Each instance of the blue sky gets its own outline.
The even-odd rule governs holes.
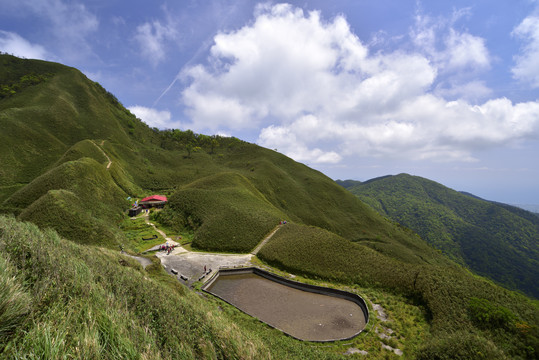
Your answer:
[[[115,94],[122,103],[149,125],[161,128],[191,129],[199,133],[229,135],[275,149],[336,179],[366,180],[374,177],[404,172],[432,179],[457,190],[470,192],[486,199],[519,204],[539,204],[539,0],[493,1],[355,0],[270,2],[213,0],[141,1],[107,0],[0,0],[0,50],[20,56],[60,62],[77,68]]]

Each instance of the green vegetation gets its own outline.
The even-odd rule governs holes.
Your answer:
[[[30,60],[22,60],[13,56],[3,54],[0,60],[3,66],[0,66],[0,100],[14,95],[28,87],[36,85],[46,81],[54,76],[55,66],[42,61]]]
[[[332,355],[285,336],[276,331],[259,325],[256,333],[238,326],[214,304],[189,291],[177,282],[164,282],[161,266],[156,264],[146,272],[134,260],[105,249],[84,246],[64,240],[52,231],[41,232],[35,225],[17,222],[12,218],[0,217],[0,288],[5,291],[0,292],[0,357],[7,359],[37,358],[132,359],[176,359],[231,358],[257,359],[282,358],[329,359]],[[279,346],[267,346],[267,340]]]
[[[154,246],[166,242],[163,238],[151,225],[147,224],[144,217],[139,217],[135,219],[125,219],[122,223],[120,227],[127,239],[126,243],[122,245],[125,250],[130,250],[137,254],[149,249]],[[151,239],[149,240],[143,240],[145,239]]]
[[[29,86],[36,85],[49,79],[53,74],[38,74],[40,75],[32,74],[26,74],[16,81],[11,83],[5,84],[0,84],[0,99],[14,95],[19,91]]]
[[[483,279],[471,276],[463,269],[456,267],[408,263],[379,253],[365,246],[351,242],[324,230],[292,224],[286,224],[257,255],[262,259],[273,265],[291,272],[313,277],[358,285],[362,287],[387,289],[405,295],[428,310],[431,321],[431,331],[433,336],[420,352],[419,357],[427,358],[444,348],[446,358],[480,358],[473,347],[478,344],[483,348],[492,350],[487,354],[506,354],[514,358],[533,358],[539,342],[539,332],[537,328],[539,313],[536,302],[531,302],[521,295],[500,289],[499,287]],[[486,301],[497,309],[511,308],[517,322],[508,324],[508,328],[494,329],[494,324],[486,329],[482,326],[477,326],[477,317],[473,311],[469,312],[469,302],[477,298]],[[469,350],[458,347],[449,352],[455,341],[461,341],[465,339],[471,343]],[[518,328],[517,323],[527,324]]]
[[[295,341],[215,300],[208,301],[187,290],[165,274],[157,262],[145,271],[133,260],[119,255],[118,246],[123,244],[128,251],[139,252],[149,245],[140,240],[149,228],[139,220],[128,220],[125,214],[130,204],[126,198],[158,193],[167,195],[170,201],[163,211],[152,213],[151,220],[191,240],[193,247],[201,250],[249,252],[282,220],[289,221],[259,252],[260,259],[278,268],[318,281],[329,281],[335,286],[345,286],[387,305],[399,336],[383,341],[403,347],[406,356],[424,358],[537,358],[539,314],[537,302],[498,286],[469,272],[421,239],[416,233],[387,219],[327,177],[276,152],[233,138],[196,134],[191,131],[151,129],[122,106],[114,96],[76,70],[61,65],[0,55],[0,83],[19,80],[26,74],[52,74],[47,80],[24,88],[0,100],[0,195],[2,211],[16,217],[0,218],[0,302],[1,357],[10,358],[53,358],[60,354],[68,358],[335,358],[344,351],[340,344],[328,349]],[[380,340],[371,330],[352,343],[366,347],[374,358],[397,356],[380,350]],[[494,217],[500,224],[506,207],[480,216]],[[504,226],[495,230],[514,239],[513,228]],[[517,245],[533,254],[535,242]],[[32,221],[44,231],[20,221]],[[462,244],[460,252],[466,254],[466,244]],[[526,258],[532,264],[538,258]],[[504,326],[492,328],[501,321]]]
[[[169,207],[155,216],[158,220],[180,228],[178,230],[187,229],[195,231],[192,247],[209,250],[236,252],[248,252],[254,248],[266,234],[270,232],[284,215],[268,203],[264,198],[250,183],[247,179],[239,175],[231,173],[223,173],[207,177],[194,182],[175,192],[169,200]]]
[[[452,259],[482,275],[486,276],[512,289],[518,289],[537,298],[539,297],[539,236],[539,217],[520,209],[507,205],[490,202],[454,191],[430,180],[404,174],[388,176],[361,183],[354,182],[340,183],[347,186],[350,191],[383,215],[417,232],[420,236]]]
[[[94,160],[86,157],[78,160],[65,162],[40,176],[26,186],[16,192],[3,203],[12,208],[19,215],[20,219],[31,221],[44,228],[49,227],[55,228],[61,235],[73,240],[89,244],[111,245],[119,243],[121,234],[114,225],[122,219],[122,214],[127,206],[126,195],[116,184],[105,168]]]

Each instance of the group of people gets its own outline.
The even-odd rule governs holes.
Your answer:
[[[174,249],[175,248],[175,244],[170,245],[168,243],[161,245],[160,251],[166,251],[168,256]]]

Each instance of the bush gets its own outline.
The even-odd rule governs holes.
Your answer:
[[[439,335],[429,342],[426,347],[420,350],[418,356],[418,360],[464,360],[483,359],[487,360],[496,359],[508,359],[504,352],[497,347],[494,343],[481,336],[471,333],[460,331],[454,333]]]
[[[508,309],[502,306],[494,304],[488,300],[474,297],[469,300],[468,308],[470,316],[473,322],[481,328],[488,329],[503,328],[509,330],[515,330],[515,325],[517,321],[517,317]]]

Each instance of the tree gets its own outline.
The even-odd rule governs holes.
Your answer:
[[[211,149],[210,154],[214,154],[214,149],[220,146],[220,144],[216,135],[212,135],[210,139],[210,145]]]
[[[188,142],[185,147],[187,152],[187,158],[191,158],[191,154],[200,150],[200,147],[194,145],[193,142]]]

